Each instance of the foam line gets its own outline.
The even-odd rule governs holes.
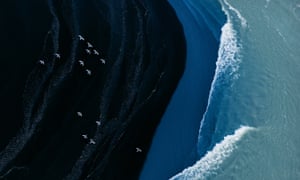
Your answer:
[[[239,142],[246,133],[255,129],[255,128],[247,126],[241,126],[239,129],[235,130],[234,134],[225,136],[223,140],[219,143],[217,143],[211,151],[210,151],[202,158],[192,166],[185,169],[180,173],[169,179],[171,180],[204,180],[208,178],[209,176],[214,174],[219,168],[223,161],[229,157],[236,148],[237,146],[237,142]]]
[[[216,64],[215,76],[212,82],[211,89],[209,93],[208,103],[206,111],[202,119],[199,131],[198,142],[198,152],[201,157],[205,152],[207,147],[210,146],[210,140],[207,135],[208,134],[212,133],[216,122],[211,122],[216,120],[210,117],[208,117],[210,112],[210,108],[214,108],[212,104],[214,94],[218,91],[222,91],[216,87],[223,84],[228,86],[228,84],[230,81],[238,78],[238,74],[237,72],[239,68],[240,61],[240,50],[241,44],[240,46],[238,42],[236,36],[237,36],[229,17],[226,23],[222,28],[222,31],[219,50],[218,53],[218,58]]]
[[[240,20],[240,22],[243,28],[244,26],[244,29],[247,25],[247,23],[246,19],[242,16],[240,12],[229,3],[228,2],[227,0],[222,1],[224,2],[224,3],[228,8],[230,10],[235,13]],[[224,10],[226,11],[223,10],[226,14],[228,17],[229,15],[228,11]]]

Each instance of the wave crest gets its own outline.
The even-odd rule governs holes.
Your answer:
[[[200,127],[199,131],[198,142],[198,153],[201,157],[207,150],[207,148],[212,144],[210,137],[212,132],[214,132],[215,126],[217,119],[210,117],[210,113],[216,114],[213,112],[209,112],[213,109],[217,109],[215,104],[213,102],[213,96],[219,92],[224,91],[224,88],[220,89],[220,87],[229,87],[233,80],[237,79],[240,76],[237,72],[239,68],[241,60],[240,49],[241,49],[241,45],[238,41],[237,37],[237,33],[234,28],[231,19],[229,12],[230,8],[228,10],[222,5],[222,9],[227,16],[227,21],[221,29],[222,31],[220,39],[220,46],[218,52],[218,57],[216,65],[215,75],[211,85],[211,89],[209,94],[208,103],[206,111],[203,116]],[[219,97],[215,97],[215,99],[222,99]]]
[[[172,180],[183,180],[187,179],[189,180],[198,179],[196,180],[206,179],[216,171],[225,159],[229,157],[235,149],[237,145],[236,144],[246,133],[255,129],[255,128],[247,126],[241,126],[239,129],[235,130],[234,134],[225,136],[223,140],[219,143],[216,144],[212,150],[207,152],[207,154],[192,166],[185,169],[180,173],[169,179]]]

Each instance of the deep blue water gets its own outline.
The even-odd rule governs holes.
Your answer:
[[[184,128],[189,121],[176,122],[183,119],[179,114],[187,108],[185,104],[177,109],[172,109],[173,106],[179,106],[185,99],[176,96],[183,84],[185,75],[181,80],[154,138],[150,152],[141,175],[141,179],[159,179],[186,180],[195,179],[199,180],[250,179],[300,179],[299,145],[299,99],[299,58],[300,38],[299,34],[300,24],[299,13],[300,5],[298,1],[290,0],[284,2],[277,0],[268,0],[256,2],[228,0],[212,1],[200,0],[202,1],[186,0],[189,13],[187,13],[182,3],[170,1],[186,31],[188,57],[185,72],[188,72],[189,57],[192,47],[197,46],[188,37],[197,37],[194,33],[199,33],[195,28],[191,31],[187,31],[188,27],[193,27],[194,23],[187,14],[193,14],[199,25],[203,24],[201,17],[216,39],[220,39],[217,52],[215,72],[211,83],[205,111],[198,119],[200,126]],[[194,156],[194,163],[183,163],[183,157],[187,157],[189,152],[193,152],[194,147],[189,147],[194,138],[198,157]],[[194,109],[194,103],[188,104],[188,109]],[[198,137],[194,136],[193,132],[198,132]],[[179,103],[173,105],[174,101]],[[196,93],[193,97],[197,97]]]
[[[222,23],[225,18],[224,14],[217,20],[209,13],[200,11],[203,9],[197,9],[187,1],[177,1],[169,1],[175,10],[183,26],[187,43],[187,58],[185,71],[163,117],[154,137],[152,144],[141,174],[140,179],[167,179],[179,172],[186,167],[193,164],[199,157],[196,147],[198,140],[198,132],[201,120],[207,106],[208,97],[212,81],[216,67],[215,65],[218,53],[220,30]],[[220,5],[211,11],[220,11]]]

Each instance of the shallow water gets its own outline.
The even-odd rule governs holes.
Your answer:
[[[300,97],[298,96],[300,85],[298,78],[300,74],[299,51],[299,35],[300,23],[298,17],[299,2],[295,1],[263,1],[254,3],[246,1],[221,0],[222,8],[227,17],[227,22],[223,27],[218,59],[221,71],[216,70],[215,80],[212,84],[208,108],[201,122],[199,133],[198,151],[202,157],[194,166],[173,177],[179,179],[295,179],[299,179],[300,155],[299,151],[300,143],[298,130],[300,126],[298,119],[300,115],[298,111]],[[235,144],[236,148],[229,154],[222,156],[222,161],[217,168],[208,163],[204,173],[197,169],[197,164],[201,164],[210,153],[214,153],[214,149],[223,144],[224,148],[228,145],[223,138],[230,134],[241,125],[253,126],[256,130],[249,132]],[[211,156],[210,161],[220,162],[217,156]]]

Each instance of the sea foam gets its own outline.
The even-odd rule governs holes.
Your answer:
[[[227,0],[222,1],[225,3],[223,4],[227,6],[230,11],[234,12],[240,21],[240,22],[243,28],[244,26],[244,29],[247,25],[247,20],[242,16],[240,12],[229,3],[228,2]],[[228,11],[224,9],[224,6],[223,7],[223,11],[227,14],[225,15],[229,16],[229,12]]]
[[[227,17],[227,21],[221,29],[222,31],[220,39],[220,46],[218,52],[218,58],[216,62],[216,68],[214,78],[211,85],[211,89],[209,93],[208,103],[206,111],[203,116],[200,127],[199,131],[198,142],[198,153],[201,157],[206,151],[206,147],[207,149],[211,143],[209,137],[213,130],[216,123],[215,121],[208,117],[209,112],[211,108],[215,108],[212,104],[212,99],[214,94],[218,91],[222,91],[224,89],[218,89],[217,86],[225,87],[230,86],[232,80],[238,79],[239,76],[238,71],[241,60],[240,50],[242,46],[238,41],[237,37],[237,33],[233,27],[232,18],[230,14],[230,11],[236,12],[233,7],[230,6],[226,0],[224,5],[222,2],[222,9]],[[243,21],[243,19],[240,20]]]
[[[199,180],[206,179],[211,175],[213,175],[215,172],[220,166],[225,159],[229,157],[236,148],[237,146],[237,142],[242,139],[243,136],[250,131],[254,130],[255,128],[247,126],[241,126],[239,129],[235,130],[234,134],[225,136],[223,140],[219,143],[217,143],[211,151],[207,152],[207,154],[192,166],[187,168],[180,173],[169,179],[174,180],[184,180],[186,179],[191,180],[195,179]]]

